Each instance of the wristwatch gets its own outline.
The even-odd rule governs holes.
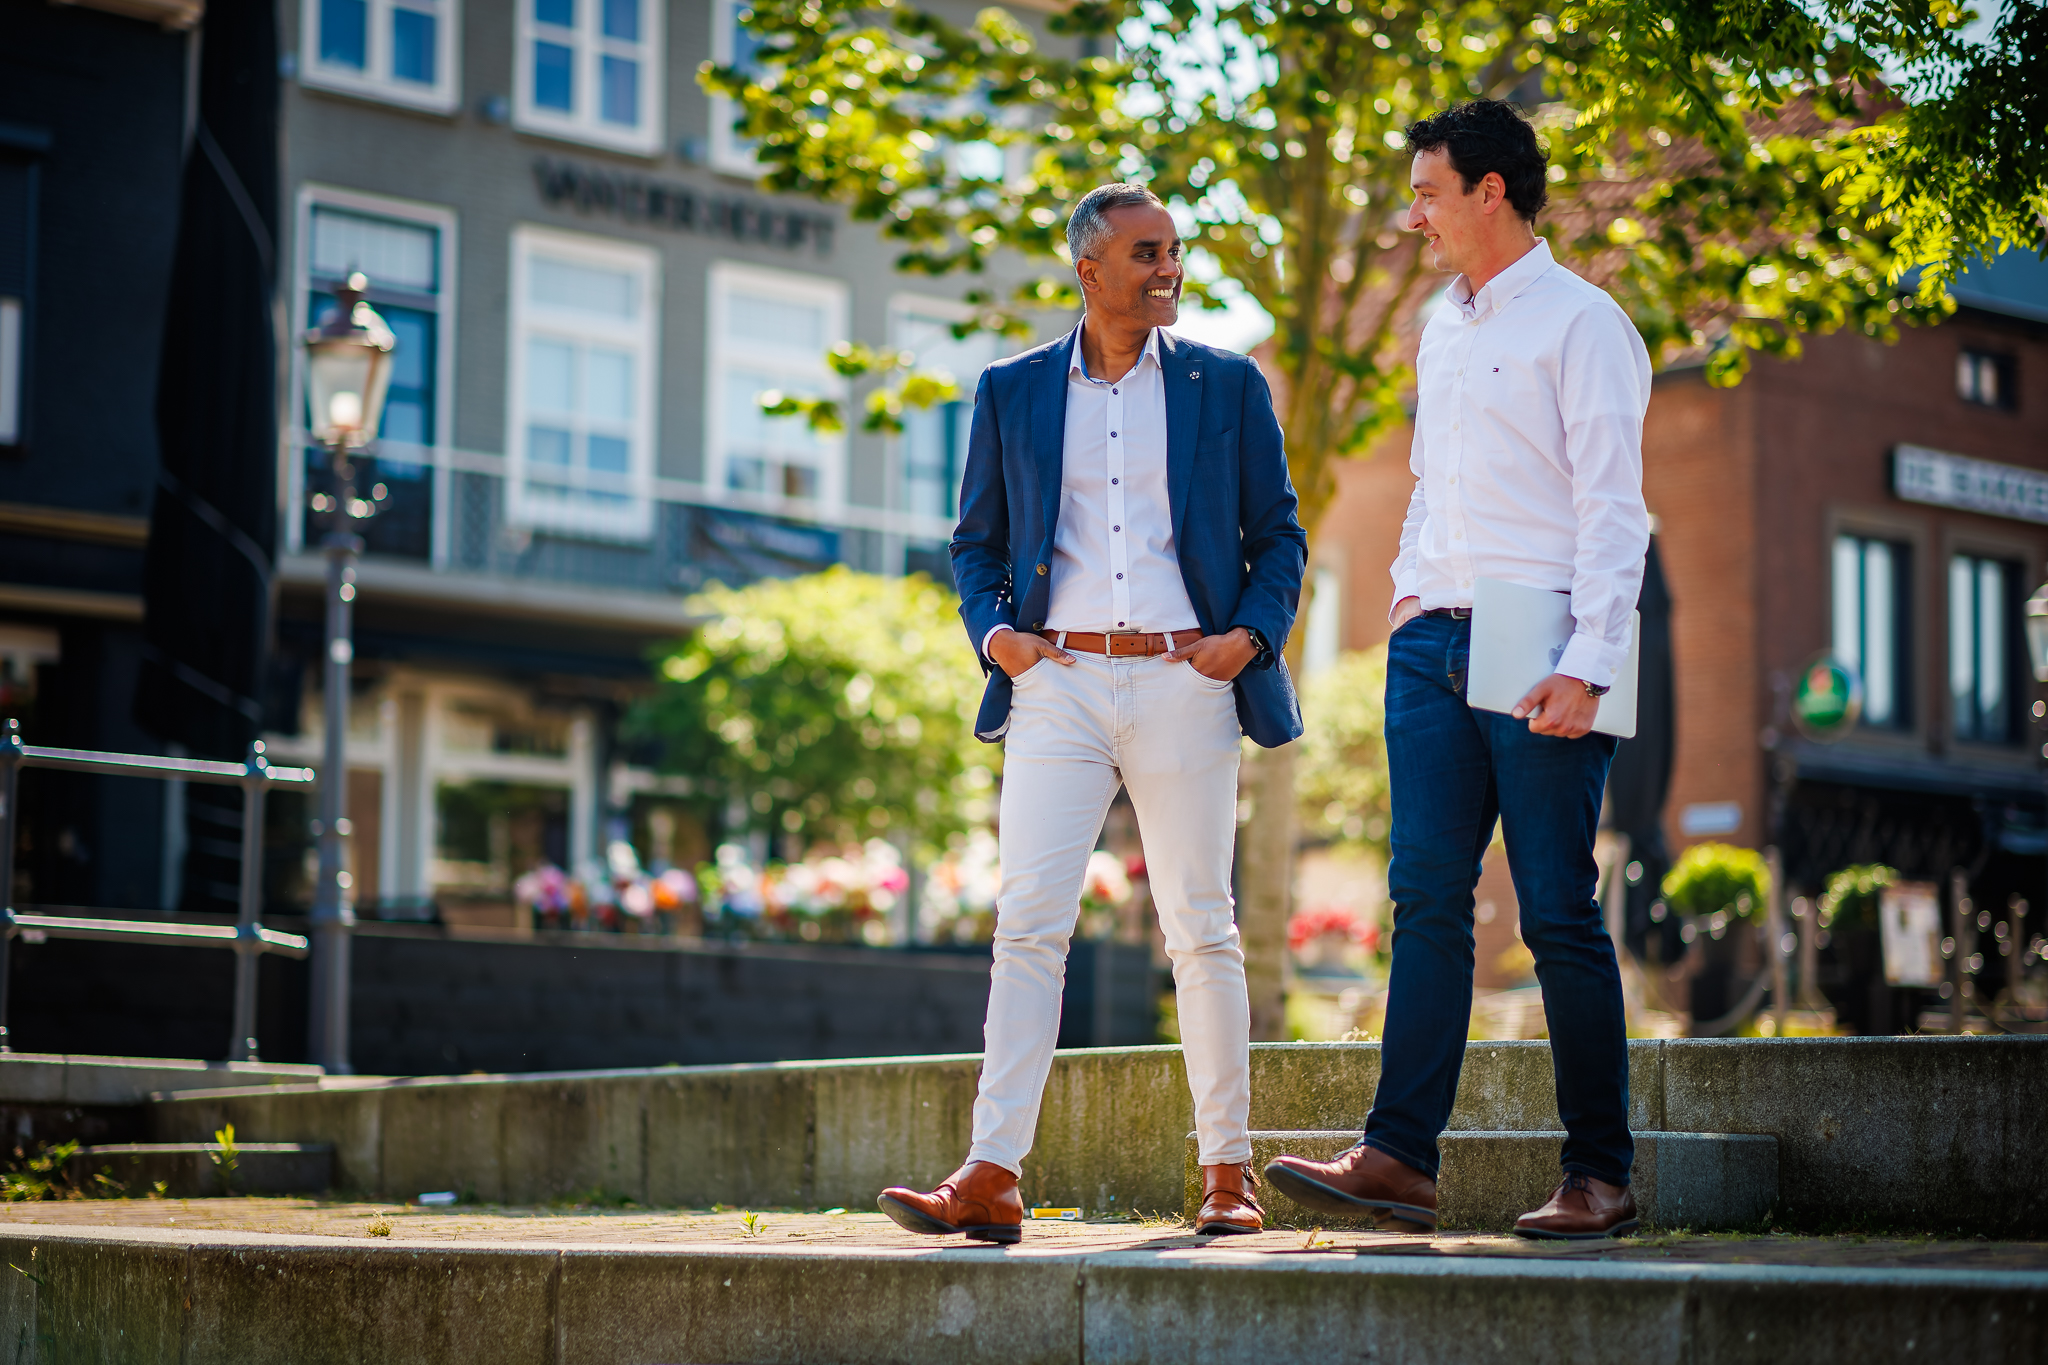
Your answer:
[[[1586,681],[1583,685],[1586,693],[1589,697],[1596,698],[1604,697],[1611,690],[1611,686],[1593,684]]]

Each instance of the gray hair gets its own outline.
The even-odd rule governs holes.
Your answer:
[[[1105,216],[1109,211],[1124,207],[1146,204],[1164,207],[1162,201],[1147,187],[1135,183],[1117,182],[1099,186],[1085,194],[1074,208],[1066,228],[1066,236],[1072,261],[1076,263],[1085,258],[1095,258],[1114,232]]]

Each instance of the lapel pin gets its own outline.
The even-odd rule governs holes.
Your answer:
[[[1188,374],[1189,380],[1198,380],[1201,376],[1201,372],[1198,368],[1197,370],[1191,370]]]

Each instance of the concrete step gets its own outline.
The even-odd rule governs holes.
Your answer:
[[[1632,1185],[1645,1228],[1715,1231],[1755,1227],[1771,1210],[1778,1197],[1778,1144],[1774,1136],[1637,1132]],[[1508,1231],[1520,1214],[1541,1206],[1559,1183],[1563,1132],[1453,1131],[1441,1137],[1439,1187],[1441,1228],[1448,1231]],[[1282,1153],[1327,1160],[1359,1141],[1357,1131],[1253,1131],[1253,1165],[1258,1171]],[[1370,1219],[1338,1217],[1303,1208],[1263,1180],[1258,1194],[1271,1225],[1289,1227],[1370,1227]],[[1187,1137],[1185,1168],[1185,1215],[1192,1220],[1201,1202],[1201,1175],[1194,1133]]]
[[[338,1184],[386,1200],[429,1190],[463,1189],[488,1202],[537,1203],[597,1188],[652,1206],[870,1207],[878,1190],[899,1183],[930,1189],[968,1152],[980,1057],[970,1055],[540,1075],[425,1078],[192,1093],[151,1104],[149,1137],[202,1142],[228,1121],[249,1139],[334,1142]],[[2040,1116],[2048,1111],[2048,1037],[1636,1040],[1628,1044],[1630,1125],[1637,1132],[1768,1134],[1778,1140],[1778,1219],[1789,1228],[1855,1227],[2036,1236],[2048,1230],[2048,1164],[2040,1161]],[[1055,1058],[1023,1184],[1029,1202],[1107,1211],[1179,1211],[1192,1102],[1178,1046],[1060,1052]],[[1251,1050],[1251,1127],[1271,1131],[1337,1131],[1363,1122],[1378,1080],[1378,1044],[1255,1044]],[[1450,1127],[1455,1132],[1554,1132],[1561,1129],[1548,1044],[1479,1042],[1468,1045]]]
[[[1352,1361],[1478,1365],[1754,1365],[1758,1362],[2036,1362],[2048,1357],[2048,1277],[2037,1254],[2023,1269],[1875,1268],[1705,1260],[1624,1243],[1462,1254],[1451,1239],[1340,1235],[1354,1245],[1304,1249],[1299,1233],[1071,1252],[1027,1242],[1009,1250],[934,1243],[837,1251],[784,1244],[613,1245],[374,1239],[43,1225],[0,1228],[0,1261],[22,1270],[0,1278],[0,1323],[33,1361],[291,1361],[295,1365],[496,1365],[517,1360],[593,1365],[656,1361],[860,1365],[1216,1365],[1253,1359],[1266,1365]]]
[[[219,1143],[135,1143],[83,1146],[71,1157],[67,1171],[75,1187],[88,1192],[143,1197],[162,1184],[164,1196],[194,1198],[223,1195],[281,1195],[325,1193],[333,1184],[334,1147],[326,1143],[238,1143],[235,1148],[232,1169],[225,1172],[219,1159],[224,1149]]]

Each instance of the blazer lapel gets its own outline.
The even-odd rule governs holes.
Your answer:
[[[1056,530],[1062,485],[1067,378],[1074,344],[1078,344],[1079,325],[1061,342],[1048,349],[1043,363],[1033,367],[1031,402],[1031,431],[1033,462],[1041,503],[1046,547],[1051,546]]]
[[[1177,545],[1185,543],[1182,532],[1198,441],[1202,391],[1199,367],[1192,364],[1192,358],[1170,333],[1162,332],[1160,353],[1166,400],[1167,430],[1167,475],[1172,526]]]

